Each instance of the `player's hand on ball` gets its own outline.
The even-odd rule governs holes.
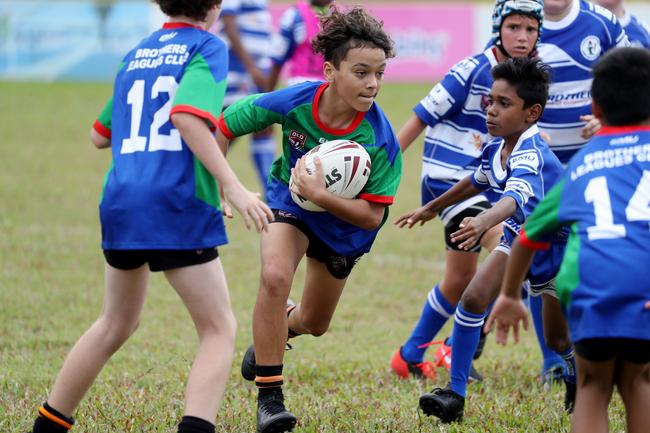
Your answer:
[[[317,197],[326,191],[326,186],[324,180],[322,165],[320,158],[314,156],[314,169],[312,174],[307,170],[304,155],[302,158],[298,159],[294,167],[291,171],[291,175],[293,179],[293,183],[291,191],[298,194],[315,203],[318,201]]]
[[[406,227],[411,228],[419,221],[421,226],[426,222],[436,217],[439,212],[431,210],[425,205],[425,206],[415,209],[402,215],[393,223],[400,228]]]
[[[459,243],[458,247],[462,250],[469,250],[476,245],[485,231],[490,228],[484,223],[482,218],[480,216],[476,217],[465,217],[459,225],[459,230],[451,234],[451,241],[454,243]]]
[[[512,328],[515,343],[519,343],[519,324],[522,323],[524,329],[528,331],[529,325],[529,321],[528,312],[521,300],[508,297],[503,295],[499,295],[486,322],[485,333],[490,332],[494,324],[496,327],[496,332],[495,339],[497,343],[506,346],[510,328]]]
[[[269,207],[259,198],[259,194],[249,191],[238,182],[236,182],[231,185],[223,186],[223,192],[228,202],[242,215],[246,228],[249,229],[253,223],[258,233],[268,228],[268,224],[274,220],[273,214]]]

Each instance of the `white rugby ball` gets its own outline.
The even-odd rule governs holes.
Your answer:
[[[349,140],[333,140],[321,144],[310,150],[305,156],[305,164],[307,171],[311,174],[315,171],[314,157],[318,156],[321,162],[326,186],[328,191],[340,197],[350,199],[355,198],[366,184],[371,170],[371,159],[365,148],[356,142]],[[309,211],[321,212],[326,210],[303,197],[291,191],[292,199],[302,208]],[[293,176],[290,180],[290,190],[293,185]]]

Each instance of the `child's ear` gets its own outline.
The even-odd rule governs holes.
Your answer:
[[[535,104],[533,105],[526,110],[528,110],[528,114],[526,119],[528,123],[532,124],[538,121],[543,111],[541,104]]]
[[[323,65],[323,73],[326,80],[331,84],[334,80],[334,71],[335,67],[334,66],[331,62],[327,61],[325,61]]]

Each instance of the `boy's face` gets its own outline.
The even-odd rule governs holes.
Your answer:
[[[503,22],[500,30],[501,40],[503,47],[510,56],[515,57],[524,57],[529,55],[534,48],[539,34],[539,23],[535,18],[528,16],[518,14],[514,14],[506,17]]]
[[[539,104],[534,104],[532,107],[524,108],[524,100],[517,95],[515,87],[505,80],[499,79],[494,81],[488,97],[490,104],[487,110],[487,129],[492,136],[499,137],[506,139],[519,135],[527,129],[530,125],[536,121],[541,111]]]
[[[324,71],[327,79],[340,97],[354,110],[365,112],[370,109],[382,84],[386,62],[384,50],[377,48],[363,47],[350,49],[345,57],[341,62],[337,70],[329,61],[325,63]]]
[[[218,18],[220,14],[221,10],[221,6],[220,4],[212,7],[209,11],[206,18],[206,22],[205,26],[206,30],[212,27],[212,26]]]
[[[571,7],[573,0],[544,0],[544,12],[554,15],[564,13],[567,9]]]

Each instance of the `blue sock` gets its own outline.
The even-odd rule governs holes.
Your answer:
[[[269,137],[254,137],[251,142],[250,153],[255,165],[260,182],[266,192],[267,180],[270,172],[271,166],[275,158],[275,139],[271,136]]]
[[[459,304],[456,310],[452,336],[454,344],[452,353],[451,368],[450,372],[451,380],[451,389],[458,394],[465,397],[467,381],[472,362],[473,356],[476,350],[480,336],[482,326],[486,316],[486,312],[478,314],[471,313],[464,310]]]
[[[448,319],[454,312],[454,307],[443,297],[437,284],[429,293],[423,307],[420,317],[409,338],[403,346],[401,354],[404,359],[409,362],[422,362],[427,347],[418,347],[422,345],[430,342],[444,325]]]
[[[558,352],[558,353],[566,364],[565,373],[564,377],[565,381],[574,384],[576,383],[576,364],[574,352],[572,345],[569,348],[562,352]]]
[[[546,345],[544,337],[542,313],[542,296],[529,296],[529,306],[539,346],[541,350],[543,358],[542,373],[549,370],[554,367],[564,365],[564,360],[554,351]]]

